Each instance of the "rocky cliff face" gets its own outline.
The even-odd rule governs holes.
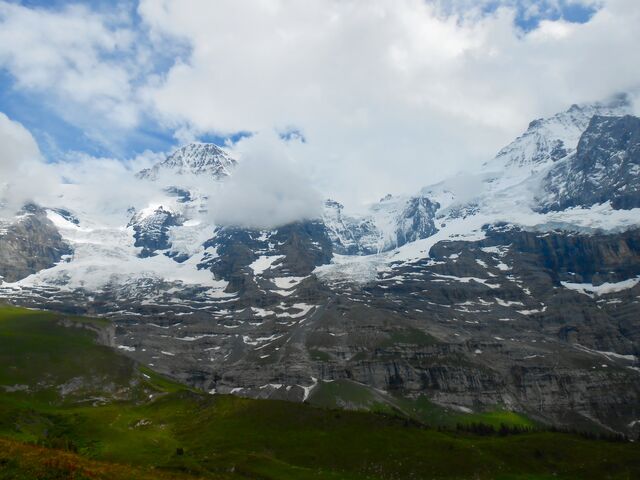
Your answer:
[[[50,268],[58,262],[65,256],[72,253],[70,246],[65,242],[51,221],[47,219],[46,211],[34,206],[29,206],[11,223],[0,227],[0,281],[13,282],[24,278],[43,269]]]
[[[435,234],[438,230],[435,226],[434,220],[437,212],[440,207],[439,203],[433,201],[427,197],[412,197],[407,202],[406,206],[397,220],[396,239],[396,247],[402,246],[411,242],[429,237]]]
[[[333,200],[327,200],[325,204],[323,220],[328,229],[328,233],[336,253],[344,255],[365,255],[377,253],[379,248],[379,240],[380,234],[372,218],[362,218],[345,215],[343,205]]]
[[[616,117],[594,116],[579,141],[576,153],[561,164],[553,168],[545,178],[544,189],[547,196],[543,202],[543,210],[563,210],[570,207],[587,207],[609,201],[614,209],[628,209],[640,207],[640,119],[632,116]]]
[[[622,94],[606,101],[583,105],[573,105],[567,110],[547,118],[536,119],[530,123],[526,131],[514,141],[499,151],[495,158],[486,164],[491,170],[524,168],[530,171],[540,171],[543,167],[548,166],[574,152],[579,138],[587,128],[593,116],[621,116],[630,114],[632,110],[631,101],[627,95]]]
[[[205,248],[214,250],[198,267],[209,269],[216,277],[230,282],[228,290],[233,291],[246,289],[251,280],[265,275],[269,277],[302,277],[310,275],[317,266],[328,263],[332,255],[332,245],[325,227],[323,223],[310,221],[291,224],[269,231],[262,231],[238,228],[221,228],[215,233],[214,237],[205,243]]]
[[[388,196],[371,206],[369,212],[355,216],[345,215],[341,204],[331,200],[326,201],[323,220],[327,228],[336,253],[347,255],[368,255],[391,250],[411,242],[432,236],[437,230],[435,223],[436,213],[441,205],[427,196],[398,197]]]
[[[133,227],[135,241],[134,246],[143,248],[139,254],[142,258],[156,255],[158,250],[168,250],[171,246],[169,239],[169,228],[182,225],[182,222],[180,215],[170,211],[161,206],[150,211],[143,211],[135,214],[129,222],[128,227]]]

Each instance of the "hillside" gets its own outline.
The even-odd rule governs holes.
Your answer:
[[[397,410],[384,413],[343,411],[272,400],[257,400],[201,393],[168,380],[101,343],[109,343],[112,326],[108,322],[12,307],[0,307],[0,317],[0,479],[236,478],[303,479],[480,478],[484,479],[589,478],[632,479],[640,475],[640,453],[635,443],[589,439],[576,435],[539,430],[486,431],[484,436],[451,427],[434,428],[405,417]],[[532,425],[526,419],[503,412],[484,415],[458,416],[457,423]]]

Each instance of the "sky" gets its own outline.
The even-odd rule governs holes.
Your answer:
[[[0,1],[0,140],[0,187],[11,179],[28,179],[30,185],[60,177],[69,181],[100,175],[115,182],[189,141],[206,141],[224,145],[239,157],[249,157],[242,174],[253,187],[263,181],[315,190],[301,197],[332,197],[352,206],[374,201],[388,193],[410,193],[460,172],[472,171],[525,130],[529,121],[568,108],[571,104],[601,100],[616,93],[636,90],[640,85],[640,4],[639,0],[271,0],[238,0],[42,1]],[[265,197],[284,198],[271,188],[262,192]],[[240,200],[229,193],[234,205]]]

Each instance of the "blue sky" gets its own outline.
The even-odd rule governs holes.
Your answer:
[[[515,21],[517,26],[526,32],[530,31],[538,27],[541,20],[557,20],[562,19],[569,22],[580,23],[584,23],[590,20],[593,15],[598,9],[596,3],[588,4],[563,0],[557,1],[546,1],[542,0],[506,2],[498,0],[489,0],[485,6],[485,11],[489,13],[506,4],[511,5],[516,9]],[[538,10],[535,14],[530,11],[532,5]]]

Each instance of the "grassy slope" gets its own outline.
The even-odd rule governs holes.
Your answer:
[[[437,432],[390,415],[330,410],[283,402],[250,400],[227,396],[211,396],[190,390],[138,366],[114,350],[94,344],[94,334],[87,329],[62,327],[55,314],[0,307],[0,437],[0,479],[63,478],[192,478],[186,474],[207,478],[340,479],[390,478],[545,478],[618,479],[640,478],[640,450],[636,444],[589,441],[567,434],[535,433],[504,437]],[[339,394],[367,402],[367,396],[350,385],[335,386]],[[78,454],[23,445],[20,440],[73,448]],[[519,423],[527,420],[509,418],[507,412],[496,412],[493,420]],[[429,405],[401,405],[430,412]]]
[[[175,480],[197,479],[193,477],[161,471],[147,467],[137,467],[90,460],[74,453],[40,447],[0,438],[0,479],[25,480],[41,479],[52,480],[72,479],[77,480]]]
[[[400,415],[428,425],[453,428],[458,424],[465,425],[479,423],[492,426],[497,429],[502,425],[524,427],[536,427],[537,423],[518,413],[514,412],[501,410],[484,412],[477,412],[469,414],[444,408],[433,403],[423,396],[413,400],[390,395],[384,392],[380,392],[368,386],[342,379],[330,382],[321,382],[312,392],[308,400],[311,405],[324,408],[335,408],[393,414]]]

